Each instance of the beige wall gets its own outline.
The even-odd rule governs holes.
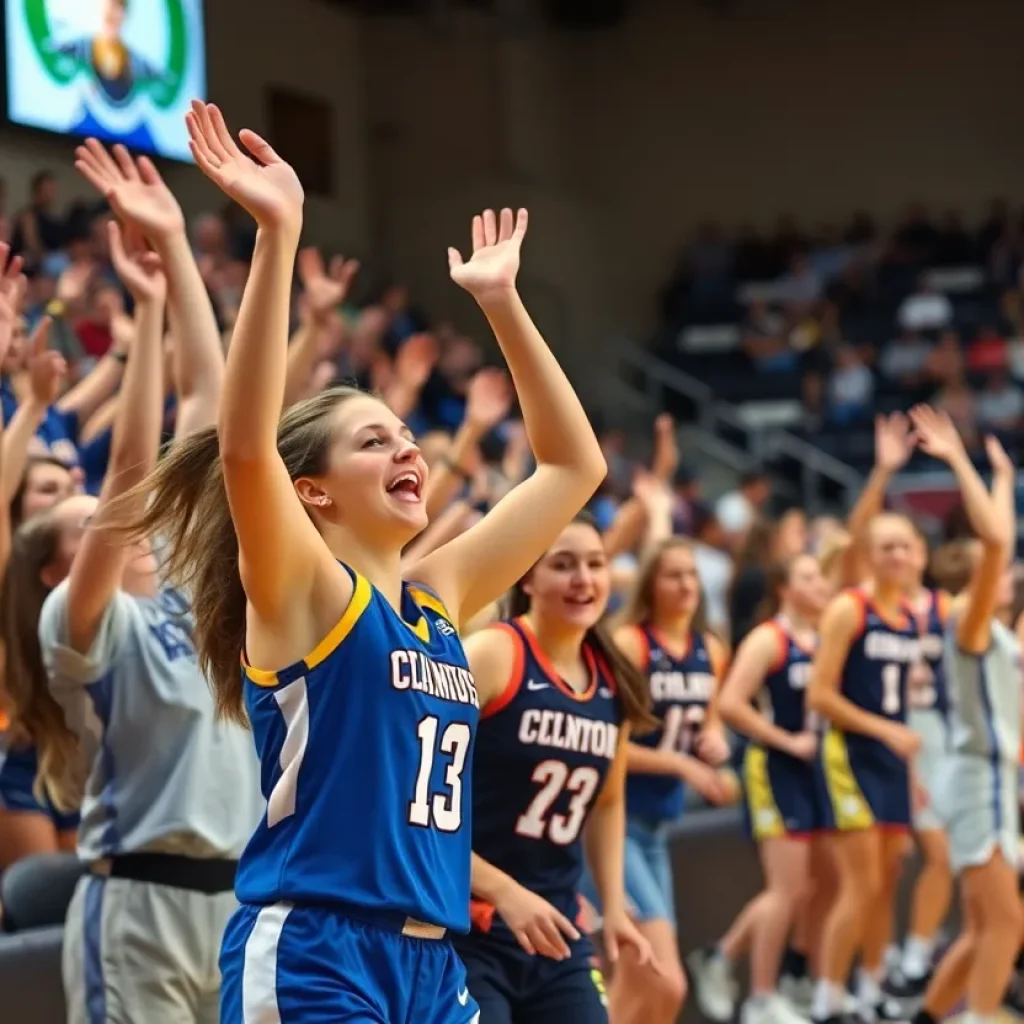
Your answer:
[[[1020,98],[1024,93],[1024,8],[1007,0],[857,0],[738,0],[735,17],[715,17],[691,0],[639,0],[635,13],[619,32],[503,41],[490,25],[475,17],[462,18],[448,37],[432,37],[410,22],[374,22],[364,27],[363,66],[368,120],[375,128],[368,164],[373,182],[374,220],[398,271],[416,282],[439,309],[453,305],[443,285],[443,245],[462,237],[474,203],[529,202],[534,217],[526,265],[540,281],[549,308],[563,311],[550,322],[567,326],[582,365],[593,356],[593,344],[650,322],[653,296],[689,227],[705,216],[770,223],[779,212],[792,211],[807,223],[841,218],[858,204],[889,218],[914,198],[975,212],[993,195],[1019,196],[1024,162],[1024,134],[1020,130]]]
[[[333,200],[311,199],[306,213],[310,238],[363,250],[368,246],[365,189],[365,157],[358,55],[358,21],[339,10],[316,0],[290,0],[285,8],[278,0],[207,0],[208,79],[211,98],[220,103],[233,127],[249,126],[258,131],[265,126],[264,83],[269,82],[330,100],[335,104],[336,194]],[[74,143],[70,140],[12,129],[0,129],[0,172],[7,181],[12,209],[25,201],[30,175],[41,167],[51,167],[58,176],[64,197],[92,195],[72,167]],[[194,168],[169,163],[161,168],[190,214],[220,203],[222,197]]]

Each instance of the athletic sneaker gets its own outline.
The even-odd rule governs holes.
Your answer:
[[[900,971],[887,978],[883,982],[883,988],[886,993],[896,999],[922,999],[932,976],[931,970],[921,977],[908,977]]]
[[[790,1003],[794,1010],[805,1018],[809,1018],[814,989],[814,980],[809,976],[797,977],[790,975],[784,975],[779,978],[778,988],[779,994]]]
[[[891,998],[884,998],[872,1008],[861,1007],[857,1015],[867,1024],[907,1024],[913,1016],[899,1001]]]
[[[715,949],[702,949],[693,952],[685,959],[698,1005],[705,1018],[713,1024],[728,1024],[735,1018],[738,989],[727,960]]]
[[[746,1000],[742,1007],[740,1017],[740,1024],[807,1024],[806,1018],[797,1013],[792,1007],[787,1000],[777,993],[773,993],[766,998],[757,1000],[751,999]]]

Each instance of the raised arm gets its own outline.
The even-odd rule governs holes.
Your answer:
[[[523,419],[537,463],[535,472],[503,498],[479,524],[426,558],[411,573],[434,586],[463,621],[500,596],[529,569],[591,497],[606,473],[606,464],[596,438],[572,386],[527,313],[515,288],[521,245],[527,231],[527,211],[521,210],[516,218],[508,208],[497,217],[491,210],[473,219],[473,257],[465,264],[456,249],[448,250],[452,279],[474,296],[489,321],[508,364],[523,413]]]
[[[770,719],[755,708],[754,701],[763,686],[766,677],[785,654],[785,639],[778,627],[770,623],[763,623],[755,628],[741,643],[731,667],[727,674],[719,696],[719,712],[723,720],[736,731],[762,745],[801,757],[805,756],[796,741],[798,736],[776,726]],[[815,743],[806,754],[810,757],[816,747]]]
[[[139,229],[162,260],[168,283],[168,311],[174,342],[174,375],[177,398],[176,438],[215,424],[224,372],[223,352],[211,301],[188,242],[184,217],[178,203],[148,157],[133,161],[124,146],[116,145],[110,155],[96,139],[90,139],[76,151],[76,168],[102,193],[122,221]]]
[[[331,573],[342,592],[332,591],[326,617],[346,606],[352,595],[347,575],[338,572],[333,559],[299,501],[277,447],[277,432],[285,390],[292,273],[302,226],[303,190],[293,170],[257,134],[243,129],[239,139],[251,156],[245,156],[230,136],[219,109],[196,101],[187,119],[193,155],[200,170],[256,219],[258,230],[251,271],[243,295],[228,356],[218,425],[219,445],[226,489],[239,544],[240,575],[252,613],[276,635],[311,629],[308,613],[314,586]]]
[[[113,266],[135,300],[136,339],[132,356],[126,368],[122,393],[113,427],[110,459],[100,494],[98,511],[139,484],[156,464],[160,441],[162,414],[162,347],[166,284],[158,256],[141,248],[141,239],[129,232],[126,239],[117,223],[110,222],[110,243]],[[133,550],[116,531],[93,529],[86,531],[69,572],[67,637],[72,648],[85,655],[90,650],[108,604],[119,587]],[[124,510],[129,514],[141,512],[141,508]]]
[[[854,585],[862,581],[864,574],[864,556],[868,527],[872,519],[883,510],[886,492],[893,476],[905,466],[917,441],[910,429],[910,420],[900,412],[890,416],[878,415],[875,420],[875,465],[848,518],[848,525],[851,541],[843,556],[843,585]]]
[[[991,622],[997,606],[1000,578],[1008,565],[1012,551],[1015,532],[1013,491],[1016,474],[1004,450],[994,438],[986,438],[986,449],[995,474],[991,495],[970,459],[959,433],[948,416],[927,406],[917,406],[910,413],[923,450],[949,465],[955,476],[961,492],[967,517],[982,546],[981,558],[973,573],[966,594],[958,601],[956,630],[958,643],[968,653],[982,653],[989,645]]]

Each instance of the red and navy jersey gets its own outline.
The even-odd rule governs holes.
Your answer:
[[[893,619],[887,618],[874,602],[871,596],[861,589],[852,589],[845,592],[856,598],[861,610],[860,627],[851,644],[841,677],[841,694],[864,711],[901,723],[906,721],[908,686],[908,677],[912,666],[921,657],[921,643],[916,624],[909,609],[903,607]],[[861,734],[845,733],[851,756],[870,759],[881,766],[890,765],[903,771],[903,761],[877,739]]]
[[[915,710],[933,710],[947,718],[949,708],[947,687],[943,663],[944,635],[951,602],[947,593],[929,588],[927,592],[927,604],[924,612],[914,613],[921,644],[921,660],[910,676],[908,699],[910,707]]]
[[[578,889],[583,869],[582,830],[601,790],[616,753],[623,714],[612,673],[598,653],[586,644],[582,652],[591,672],[587,691],[577,693],[554,669],[529,627],[520,619],[490,627],[509,632],[516,649],[515,661],[505,691],[482,711],[474,759],[473,850],[528,889],[544,897],[572,921],[579,915]],[[474,930],[514,942],[512,934],[491,906],[474,900],[471,915]]]
[[[721,667],[716,665],[706,634],[691,632],[685,651],[674,655],[656,628],[644,625],[636,627],[646,653],[641,665],[649,684],[654,715],[662,721],[662,727],[654,732],[636,737],[635,742],[646,746],[690,755],[716,691]],[[675,819],[683,812],[684,790],[681,780],[671,775],[630,772],[627,778],[627,810],[630,815],[654,822]]]
[[[762,711],[769,716],[775,725],[789,732],[818,731],[819,725],[816,716],[805,708],[805,694],[810,679],[811,667],[815,651],[802,646],[792,634],[784,618],[777,617],[766,623],[777,632],[779,646],[777,660],[765,677],[761,701]]]

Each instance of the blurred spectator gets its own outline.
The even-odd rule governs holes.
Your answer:
[[[1024,421],[1024,391],[1014,384],[1005,373],[994,373],[989,378],[984,389],[978,394],[976,402],[976,415],[978,423],[984,430],[1005,430],[1018,429]]]
[[[953,312],[951,303],[945,295],[937,292],[932,288],[928,275],[923,274],[919,277],[917,291],[905,298],[898,308],[897,318],[899,325],[905,330],[923,331],[944,329],[952,322]]]
[[[985,326],[980,329],[977,335],[968,348],[967,357],[967,368],[974,372],[1004,371],[1008,368],[1009,355],[1007,343],[993,327]]]
[[[913,330],[904,330],[900,336],[887,344],[882,351],[880,366],[882,374],[890,381],[912,389],[920,387],[925,378],[931,346]]]
[[[867,212],[859,211],[854,214],[842,237],[848,246],[862,248],[876,242],[878,235],[877,228],[873,218]]]
[[[961,379],[952,379],[938,393],[933,400],[934,404],[948,414],[962,436],[967,447],[972,448],[977,447],[978,439],[976,409],[974,396]]]
[[[720,498],[715,507],[715,516],[724,534],[726,543],[732,550],[742,544],[755,519],[760,515],[769,502],[771,495],[771,487],[769,477],[762,471],[752,471],[743,475],[738,489],[727,493]]]
[[[397,350],[398,346],[409,337],[426,329],[428,325],[426,319],[411,307],[408,289],[400,284],[389,284],[382,292],[379,301],[381,307],[390,318],[388,329],[384,339],[387,350],[392,353]]]
[[[18,214],[11,242],[12,253],[22,256],[27,266],[38,267],[48,254],[59,251],[65,242],[65,220],[55,212],[58,195],[55,178],[50,171],[44,170],[35,174],[31,180],[29,204]]]
[[[685,536],[696,537],[698,529],[711,513],[703,499],[700,479],[693,469],[683,464],[676,468],[673,480],[673,503],[672,512],[673,532]]]
[[[779,281],[780,296],[786,301],[795,303],[810,304],[818,300],[822,293],[822,280],[813,267],[805,252],[797,252],[791,257],[788,271]]]
[[[865,364],[856,349],[847,345],[838,349],[835,358],[835,364],[828,378],[827,416],[833,423],[841,425],[866,417],[869,413],[874,394],[874,379],[870,370]]]
[[[770,253],[762,237],[752,225],[744,225],[739,229],[734,258],[734,275],[737,282],[742,283],[769,281],[773,275]]]
[[[1001,199],[992,200],[987,218],[978,232],[976,244],[976,257],[983,263],[987,265],[993,248],[997,242],[1005,233],[1010,223],[1009,208],[1005,200]]]
[[[764,300],[756,300],[750,304],[747,316],[742,326],[744,351],[758,370],[768,372],[785,372],[795,368],[796,356],[790,349],[787,335],[785,318],[778,312],[771,309]]]
[[[930,220],[927,208],[918,202],[909,208],[906,219],[896,232],[894,239],[897,259],[901,262],[924,265],[934,262],[939,244],[939,234]]]
[[[937,345],[929,354],[926,367],[928,377],[938,385],[945,385],[963,380],[964,360],[959,335],[954,331],[945,331],[940,337]]]
[[[945,215],[938,231],[934,261],[936,265],[948,267],[965,265],[971,263],[974,253],[974,247],[972,240],[963,223],[961,216],[955,211],[949,211]]]

